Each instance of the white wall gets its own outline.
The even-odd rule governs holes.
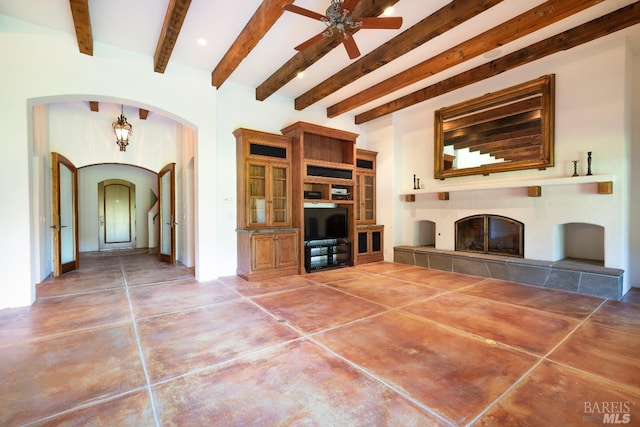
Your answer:
[[[630,281],[632,286],[640,287],[640,220],[640,189],[640,155],[640,78],[636,77],[632,83],[632,90],[629,92],[631,109],[632,137],[632,142],[630,148],[630,157],[633,167],[631,168],[630,189],[631,194],[630,199],[630,208],[629,213],[630,219],[630,255],[629,271]],[[633,59],[632,64],[631,75],[636,76],[640,75],[640,54],[636,54]]]
[[[436,223],[436,248],[454,250],[454,224],[456,220],[473,214],[482,213],[506,215],[525,223],[525,256],[532,259],[557,260],[563,250],[558,244],[558,225],[568,223],[590,223],[605,227],[606,266],[629,271],[629,240],[630,228],[628,215],[630,162],[627,151],[631,141],[627,100],[631,80],[628,60],[633,57],[623,36],[615,34],[568,51],[557,54],[414,106],[368,124],[366,128],[370,149],[382,148],[394,160],[385,160],[381,166],[382,173],[400,182],[395,185],[383,185],[378,188],[378,201],[393,201],[394,207],[387,210],[394,219],[385,223],[388,232],[392,231],[393,245],[413,245],[415,221],[428,220]],[[555,166],[544,171],[535,170],[499,173],[490,175],[453,178],[444,181],[434,180],[433,125],[434,110],[537,78],[550,73],[556,73],[556,99]],[[580,160],[579,174],[586,174],[587,151],[593,151],[593,173],[615,175],[614,193],[610,195],[595,195],[595,185],[543,186],[541,199],[526,197],[526,189],[503,189],[453,192],[449,201],[439,201],[436,194],[417,195],[415,203],[406,203],[401,195],[413,189],[413,173],[428,187],[435,190],[444,185],[498,181],[522,178],[544,178],[570,176],[572,172],[572,159]],[[638,282],[627,274],[625,287]],[[391,260],[390,247],[386,247],[385,259]],[[379,213],[379,217],[388,218],[389,213]],[[384,146],[385,140],[393,149]]]

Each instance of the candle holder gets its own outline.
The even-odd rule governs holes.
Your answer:
[[[588,152],[587,155],[588,155],[587,160],[588,169],[587,170],[587,176],[591,176],[592,175],[591,168],[592,157],[592,152]]]
[[[579,176],[577,172],[577,168],[578,160],[573,160],[573,169],[574,169],[572,177],[576,177]]]

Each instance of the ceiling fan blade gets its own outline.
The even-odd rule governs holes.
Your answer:
[[[291,4],[287,4],[282,8],[285,10],[305,16],[314,19],[319,20],[326,19],[325,16],[318,13],[298,6]]]
[[[373,17],[369,18],[360,18],[353,21],[362,22],[362,26],[359,28],[368,29],[399,29],[402,25],[402,17]]]
[[[350,59],[354,59],[358,57],[361,54],[359,50],[353,37],[351,36],[347,38],[342,37],[342,42],[348,54]]]
[[[358,4],[360,0],[344,0],[343,2],[342,9],[346,9],[347,10],[351,13],[354,11]]]
[[[322,32],[310,38],[304,42],[295,47],[294,49],[298,51],[302,51],[304,50],[318,41],[324,38],[323,32]]]

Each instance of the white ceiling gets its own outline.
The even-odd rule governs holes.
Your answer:
[[[211,72],[260,5],[261,0],[192,0],[190,7],[165,73],[172,73],[172,64],[180,64]],[[160,33],[169,0],[88,0],[94,41],[94,56],[100,56],[100,44],[107,44],[153,57]],[[325,108],[374,84],[499,24],[543,2],[543,0],[507,0],[349,85],[317,103]],[[284,14],[229,78],[229,80],[256,88],[296,53],[293,47],[323,30],[323,23],[289,12]],[[0,13],[59,31],[75,35],[69,0],[0,0]],[[451,0],[400,0],[395,6],[394,16],[403,16],[403,26],[398,30],[362,30],[355,34],[356,41],[363,55],[411,26],[447,4]],[[304,72],[304,78],[291,81],[276,93],[289,98],[297,97],[351,63],[343,47],[339,46]],[[605,0],[591,8],[502,47],[501,54],[506,54],[629,4],[634,0]],[[478,57],[352,111],[356,114],[488,61],[485,57]],[[323,14],[331,0],[295,0],[297,5]],[[624,30],[637,53],[640,49],[640,25]],[[207,40],[207,46],[200,46],[197,41],[201,38]]]

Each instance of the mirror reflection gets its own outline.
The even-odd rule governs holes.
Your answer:
[[[553,119],[554,75],[547,75],[533,81],[439,110],[435,112],[435,179],[443,179],[449,177],[479,174],[487,175],[496,172],[535,168],[542,169],[553,166]]]

